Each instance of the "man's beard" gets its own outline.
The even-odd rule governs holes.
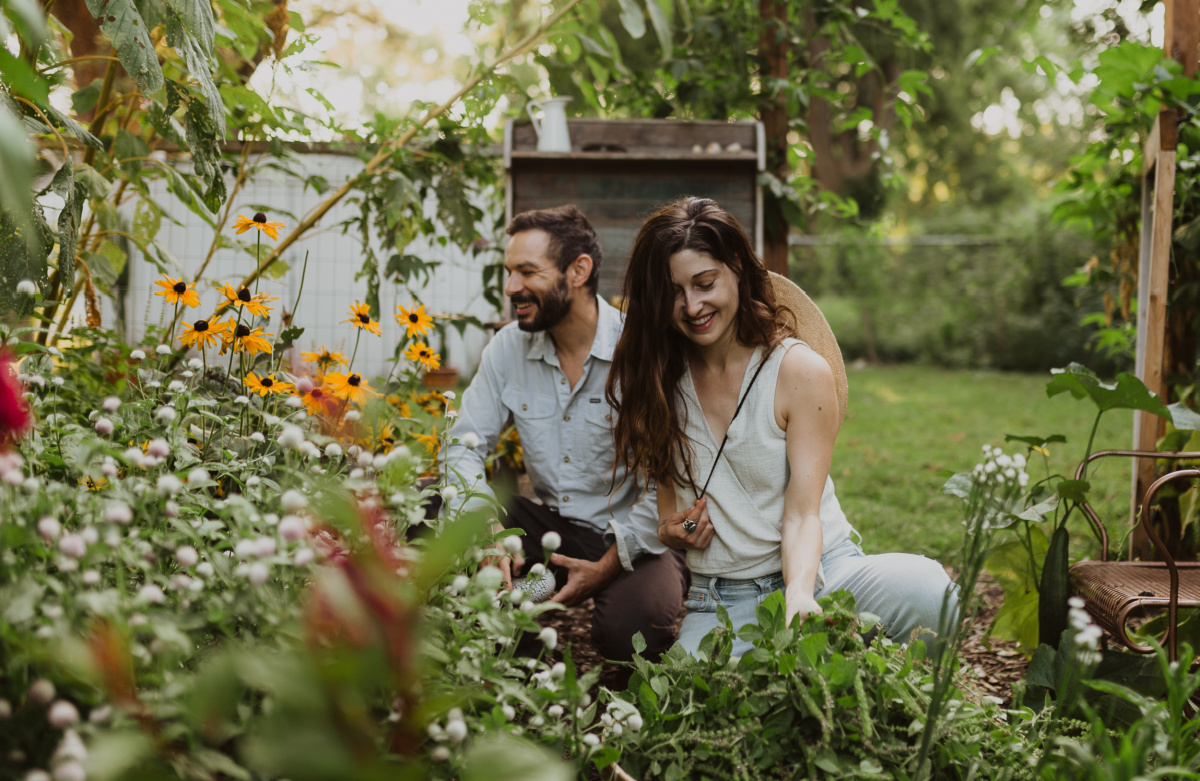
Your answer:
[[[564,319],[571,309],[571,303],[565,277],[561,275],[558,284],[541,298],[527,293],[517,294],[509,298],[513,305],[522,303],[534,303],[537,307],[537,311],[534,317],[529,322],[518,321],[518,326],[520,330],[528,332],[538,332],[552,328]]]

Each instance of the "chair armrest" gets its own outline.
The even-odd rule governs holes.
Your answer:
[[[1139,459],[1149,458],[1170,460],[1191,459],[1200,459],[1200,452],[1170,452],[1127,450],[1106,450],[1092,453],[1077,466],[1074,479],[1081,479],[1090,463],[1104,457],[1118,456]],[[1108,553],[1108,534],[1104,524],[1086,499],[1081,505],[1081,510],[1090,522],[1101,543],[1101,561],[1107,561]],[[1161,550],[1163,547],[1157,537],[1153,537],[1155,543]],[[1147,492],[1147,497],[1152,496],[1153,485]],[[1146,519],[1146,511],[1141,516]]]

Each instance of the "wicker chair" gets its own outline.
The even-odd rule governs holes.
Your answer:
[[[1200,607],[1200,562],[1176,562],[1167,550],[1153,525],[1150,511],[1154,498],[1162,487],[1177,480],[1200,477],[1200,469],[1186,468],[1172,471],[1155,481],[1148,489],[1142,503],[1140,523],[1163,561],[1108,561],[1108,535],[1103,523],[1090,505],[1085,502],[1081,507],[1101,541],[1101,561],[1081,561],[1071,566],[1069,573],[1069,590],[1072,595],[1082,597],[1091,616],[1110,638],[1131,650],[1140,653],[1152,653],[1153,647],[1135,642],[1128,634],[1127,622],[1131,618],[1167,610],[1168,622],[1164,643],[1172,662],[1177,658],[1176,639],[1179,609]],[[1097,459],[1112,456],[1174,460],[1200,458],[1200,452],[1102,451],[1090,455],[1076,470],[1076,479],[1081,479],[1087,464]]]

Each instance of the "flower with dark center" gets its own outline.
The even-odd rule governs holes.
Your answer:
[[[183,332],[179,338],[183,344],[200,349],[204,349],[211,343],[215,343],[220,335],[225,329],[227,323],[220,321],[211,322],[202,319],[190,324],[185,323]]]
[[[261,212],[257,212],[252,219],[239,214],[233,226],[236,233],[241,234],[250,230],[259,230],[273,240],[278,240],[279,230],[285,227],[283,223],[275,222],[269,222],[267,216]]]
[[[350,385],[355,387],[359,387],[361,383],[361,378],[359,374],[353,374],[348,377],[347,381]]]
[[[176,306],[180,303],[193,308],[200,306],[200,298],[194,289],[190,289],[186,282],[181,279],[177,279],[165,276],[162,280],[155,280],[154,284],[163,289],[154,294],[165,297],[167,303]]]
[[[369,396],[379,394],[364,381],[360,375],[356,373],[348,376],[339,372],[331,372],[325,376],[325,387],[336,397],[361,405],[366,401]]]
[[[267,218],[265,214],[261,212],[256,212],[253,218],[253,222],[262,224],[267,222]]]
[[[235,331],[235,336],[238,338],[244,338],[250,334],[250,327],[244,324],[239,324]]]
[[[238,299],[243,302],[248,302],[252,300],[252,295],[248,288],[242,287],[237,293]]]
[[[350,318],[341,322],[346,322],[351,323],[354,327],[363,329],[377,336],[381,336],[382,334],[380,326],[378,322],[372,320],[370,316],[370,308],[368,304],[359,302],[355,302],[350,308]]]

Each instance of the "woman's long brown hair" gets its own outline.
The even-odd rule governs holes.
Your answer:
[[[735,321],[737,339],[741,344],[774,346],[792,333],[775,299],[773,286],[740,222],[710,199],[686,197],[666,205],[646,220],[635,240],[624,280],[624,298],[628,308],[622,334],[615,349],[606,387],[606,400],[618,413],[614,434],[617,463],[633,473],[640,473],[655,480],[681,484],[690,471],[693,452],[678,414],[681,406],[679,382],[685,369],[689,340],[676,329],[673,316],[676,296],[669,263],[671,256],[686,249],[706,254],[732,268],[738,280],[739,305]],[[679,453],[683,463],[677,463],[674,456]]]

